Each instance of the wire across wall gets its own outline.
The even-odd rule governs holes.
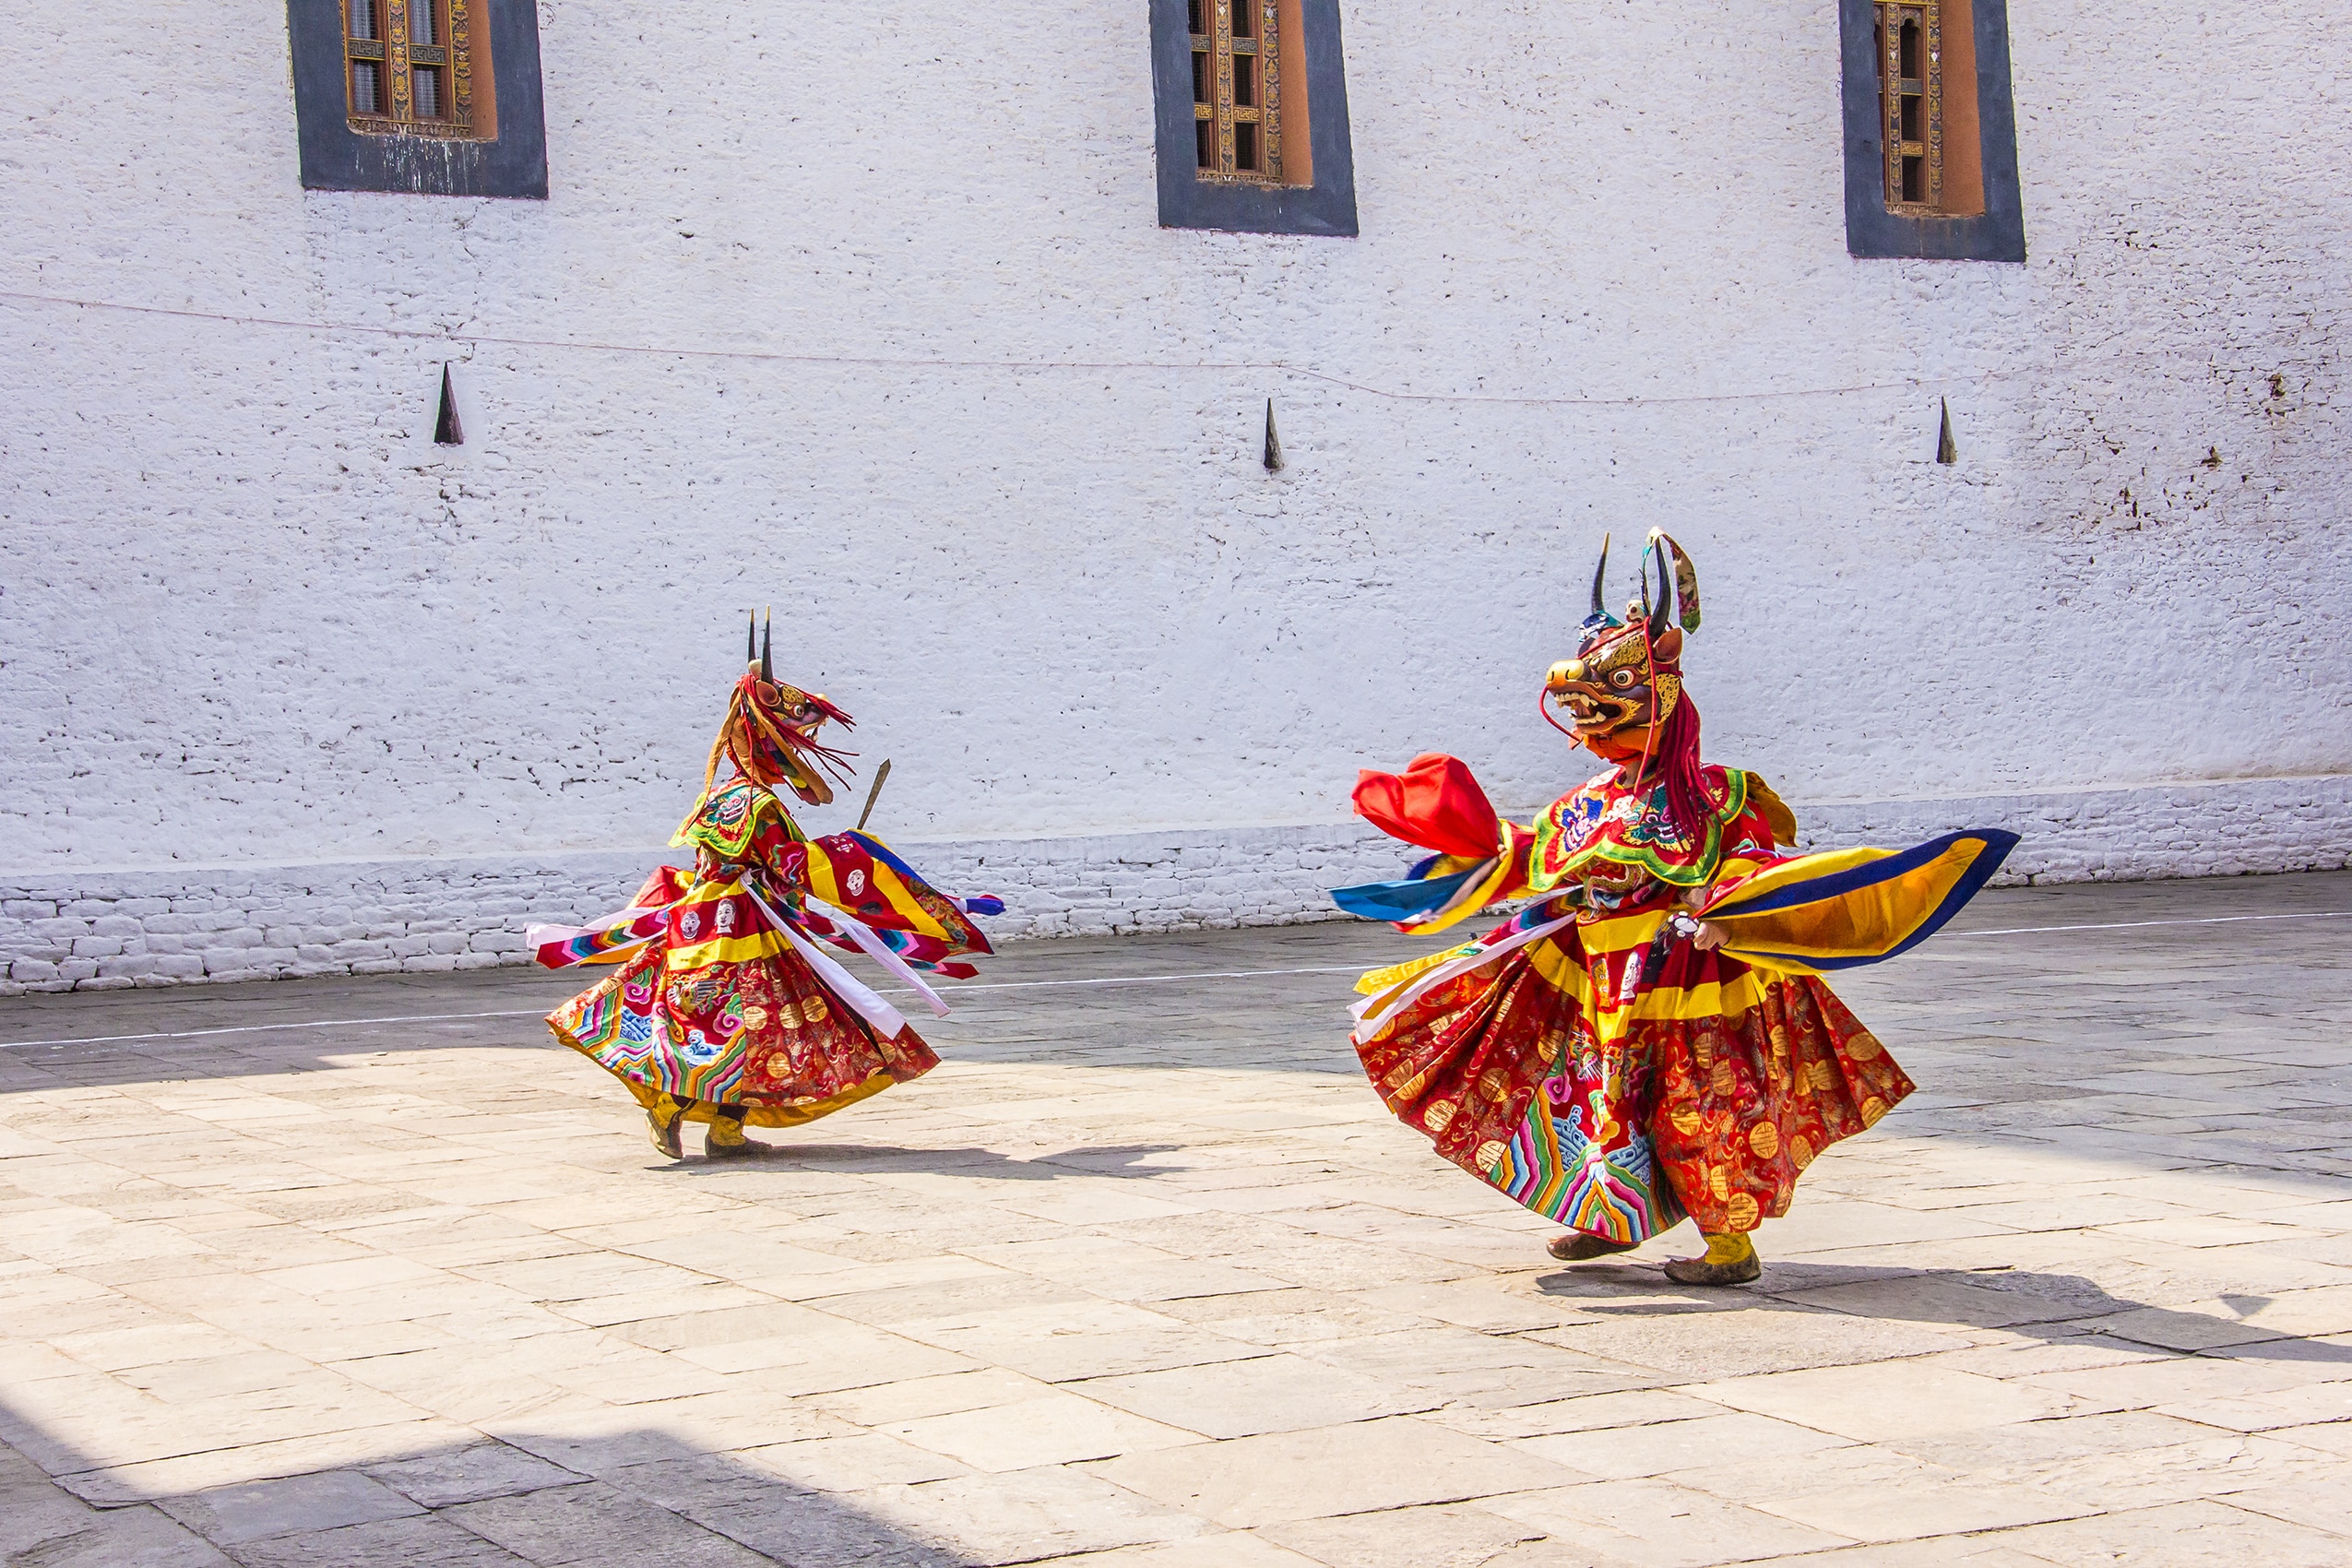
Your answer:
[[[1379,385],[1284,360],[1058,360],[806,353],[753,348],[671,345],[427,329],[204,311],[14,291],[0,291],[3,301],[335,336],[368,337],[420,342],[457,349],[502,348],[633,355],[676,359],[899,370],[1234,374],[1247,373],[1295,377],[1396,402],[1569,408],[1621,408],[1763,401],[1917,390],[2025,377],[2052,378],[2062,373],[2048,363],[2019,363],[1994,369],[1917,375],[1837,385],[1623,396],[1527,395],[1474,392],[1425,392]],[[2267,358],[2261,366],[2234,367],[2208,361],[2195,367],[2226,375],[2316,370],[2311,362]],[[2185,348],[2098,356],[2101,368],[2138,362],[2182,365]]]

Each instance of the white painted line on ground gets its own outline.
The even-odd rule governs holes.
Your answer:
[[[380,1016],[221,1028],[185,1031],[0,1042],[0,1050],[192,1039],[232,1034],[417,1022],[434,1022],[527,1016],[543,1017],[550,1009],[529,1009],[441,1015]],[[1170,975],[1016,982],[976,982],[954,985],[954,992],[1044,987],[1134,985],[1176,980],[1309,974],[1362,973],[1364,965],[1243,971],[1187,972]],[[885,987],[895,994],[913,993]]]
[[[1149,976],[1050,980],[958,983],[953,987],[956,992],[997,989],[1150,984],[1175,980],[1315,974],[1360,974],[1366,971],[1366,965],[1353,964],[1342,966],[1288,968],[1245,971],[1204,971]]]
[[[434,1022],[523,1016],[544,1016],[542,1010],[528,1009],[443,1015],[398,1016],[229,1027],[184,1031],[5,1042],[0,1042],[0,1049],[24,1049],[41,1047],[191,1039],[234,1034],[416,1022]]]
[[[394,1016],[230,1027],[184,1031],[0,1042],[0,1050],[181,1039],[258,1032],[504,1018],[545,1016],[540,1008],[439,1015]],[[1243,971],[1193,971],[1164,975],[1026,981],[970,982],[953,985],[951,993],[980,990],[1135,985],[1189,980],[1364,972],[1362,964]],[[2352,918],[2352,910],[2247,915],[1943,932],[1937,940],[2240,922]]]
[[[1946,932],[1940,934],[1946,939],[1962,937],[2130,929],[2156,926],[2176,926],[2258,921],[2335,919],[2347,918],[2347,911],[2322,911],[2175,919],[2085,924]]]

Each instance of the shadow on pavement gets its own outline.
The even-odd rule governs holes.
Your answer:
[[[796,1145],[761,1157],[762,1168],[787,1168],[797,1165],[819,1169],[869,1172],[952,1172],[985,1180],[1045,1181],[1083,1175],[1146,1178],[1166,1172],[1139,1163],[1153,1155],[1181,1151],[1185,1146],[1169,1143],[1116,1146],[1088,1146],[1053,1154],[1016,1158],[995,1150],[975,1147],[906,1148],[877,1145]]]
[[[703,1568],[859,1563],[863,1568],[935,1568],[1028,1560],[1097,1545],[1087,1530],[1062,1528],[1042,1499],[1026,1522],[1017,1507],[968,1534],[956,1528],[963,1467],[941,1459],[922,1484],[886,1488],[911,1518],[940,1517],[945,1536],[886,1520],[848,1495],[823,1490],[823,1477],[790,1445],[746,1453],[708,1453],[680,1435],[650,1426],[586,1434],[533,1432],[525,1422],[502,1437],[445,1438],[449,1423],[430,1423],[443,1442],[403,1442],[400,1429],[324,1434],[311,1443],[276,1443],[254,1450],[158,1455],[142,1463],[108,1467],[0,1406],[0,1561],[12,1568],[312,1568],[324,1564],[423,1564],[511,1568],[517,1564],[685,1562]],[[1119,1543],[1140,1538],[1133,1529],[1111,1532]]]
[[[1764,1279],[1752,1287],[1711,1291],[1688,1289],[1668,1282],[1652,1264],[1605,1265],[1543,1275],[1535,1284],[1547,1296],[1584,1299],[1584,1310],[1598,1318],[1653,1318],[1740,1311],[1777,1312],[1816,1317],[1826,1314],[1966,1329],[1999,1329],[2052,1342],[2097,1336],[2132,1348],[2175,1353],[2204,1353],[2231,1359],[2352,1364],[2352,1347],[2321,1338],[2275,1333],[2243,1322],[2121,1299],[2081,1276],[2004,1268],[1919,1270],[1767,1261]],[[2270,1302],[2268,1296],[2225,1297],[2224,1303],[2244,1319]]]

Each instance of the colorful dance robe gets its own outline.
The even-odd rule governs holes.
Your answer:
[[[620,1078],[647,1107],[663,1094],[692,1101],[690,1120],[726,1118],[770,1128],[807,1123],[928,1071],[938,1060],[900,1013],[826,952],[826,945],[868,955],[944,1016],[948,1008],[917,970],[966,979],[977,971],[956,957],[992,951],[968,916],[1002,913],[996,897],[953,898],[934,890],[877,838],[854,831],[809,840],[769,789],[740,778],[706,793],[671,841],[696,850],[694,869],[659,868],[628,907],[585,928],[533,927],[528,936],[541,965],[618,964],[620,969],[548,1016],[555,1036]]]
[[[1955,834],[1897,854],[1871,849],[1788,857],[1795,818],[1756,775],[1713,766],[1702,773],[1716,809],[1695,843],[1674,834],[1660,783],[1635,795],[1614,767],[1556,802],[1529,827],[1499,819],[1462,763],[1430,754],[1400,776],[1365,774],[1358,810],[1389,833],[1439,852],[1404,881],[1335,891],[1341,907],[1417,932],[1436,932],[1497,901],[1539,900],[1472,943],[1363,976],[1353,1041],[1372,1083],[1394,1113],[1431,1138],[1442,1155],[1526,1206],[1576,1230],[1636,1243],[1690,1216],[1705,1233],[1745,1232],[1787,1212],[1798,1176],[1823,1148],[1872,1124],[1913,1089],[1911,1080],[1821,980],[1820,973],[1894,956],[1929,936],[1984,885],[2016,840],[1997,829]],[[1707,952],[1676,937],[1667,920],[1679,909],[1724,928],[1728,944]]]

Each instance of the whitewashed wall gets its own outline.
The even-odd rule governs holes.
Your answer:
[[[2270,0],[2157,1],[2120,28],[2090,6],[2012,0],[2028,266],[1852,260],[1844,252],[1835,15],[1825,0],[1759,0],[1737,28],[1696,24],[1686,0],[1344,5],[1362,237],[1352,241],[1169,232],[1155,226],[1148,50],[1140,0],[990,10],[944,4],[701,10],[544,0],[550,202],[306,193],[299,188],[282,7],[250,0],[174,30],[148,5],[94,0],[55,23],[10,0],[15,103],[0,125],[0,950],[12,987],[196,978],[96,906],[180,897],[289,958],[193,968],[267,973],[511,952],[357,917],[359,885],[587,905],[656,850],[693,793],[748,604],[774,602],[788,671],[860,714],[858,749],[896,762],[876,829],[1010,874],[1016,931],[1304,917],[1320,884],[1394,863],[1346,824],[1353,770],[1441,748],[1472,759],[1500,802],[1537,802],[1590,771],[1535,715],[1539,671],[1567,646],[1599,530],[1669,526],[1698,559],[1708,617],[1686,660],[1714,758],[1757,767],[1825,823],[2070,822],[2041,873],[2149,875],[2345,864],[2352,748],[2352,556],[2341,342],[2351,309],[2352,13]],[[1175,836],[1194,860],[1097,900],[1127,849]],[[469,445],[430,444],[442,362],[457,363]],[[1267,477],[1256,444],[1270,395],[1291,467]],[[270,930],[365,943],[443,939],[410,954],[272,940]],[[1949,398],[1961,461],[1932,463],[1939,398]]]

